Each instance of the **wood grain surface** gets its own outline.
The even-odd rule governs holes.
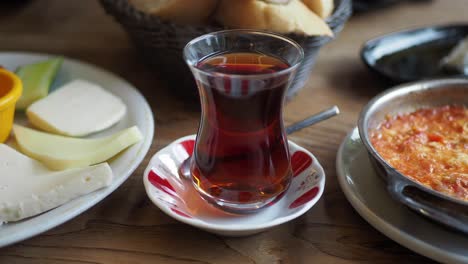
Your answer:
[[[337,183],[335,165],[337,149],[347,132],[355,126],[359,111],[368,100],[387,87],[366,69],[359,58],[359,50],[364,41],[378,35],[411,27],[453,22],[467,21],[467,0],[440,0],[427,3],[406,2],[389,8],[353,16],[337,39],[323,48],[307,86],[285,107],[285,120],[286,124],[302,119],[315,112],[334,104],[338,105],[342,112],[340,116],[294,134],[290,138],[314,153],[322,163],[327,175],[326,191],[318,204],[302,217],[261,234],[243,238],[230,238],[213,235],[173,220],[154,206],[146,196],[142,182],[142,173],[151,155],[178,137],[196,132],[199,116],[193,105],[182,102],[168,92],[171,84],[166,83],[140,60],[135,49],[120,26],[104,12],[97,1],[32,0],[28,1],[0,1],[0,51],[28,51],[63,55],[95,64],[125,78],[142,91],[154,111],[156,126],[154,142],[145,160],[125,183],[106,199],[74,219],[46,233],[0,250],[0,263],[383,263],[431,263],[429,259],[412,252],[392,241],[373,228],[357,214],[346,199]],[[10,2],[22,2],[13,6]]]

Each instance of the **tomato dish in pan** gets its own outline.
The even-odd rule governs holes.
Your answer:
[[[448,105],[443,107],[422,108],[411,113],[392,116],[388,116],[376,129],[371,132],[371,143],[380,155],[393,167],[406,176],[428,187],[445,194],[468,202],[468,108],[463,106],[456,106]]]

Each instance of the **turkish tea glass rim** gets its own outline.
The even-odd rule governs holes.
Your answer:
[[[217,31],[202,35],[198,37],[193,39],[185,45],[183,53],[183,57],[186,63],[188,64],[192,71],[210,76],[219,77],[239,78],[246,79],[252,79],[269,78],[292,73],[300,66],[304,59],[304,51],[301,45],[295,41],[283,35],[273,32],[262,30],[238,29],[230,29],[226,30]],[[193,64],[189,58],[188,60],[188,54],[189,50],[194,44],[207,38],[222,34],[227,34],[229,33],[236,33],[253,34],[275,38],[286,42],[296,48],[299,54],[294,64],[285,69],[280,70],[272,73],[252,74],[248,75],[236,74],[231,74],[216,72],[202,70],[195,65],[198,61]]]

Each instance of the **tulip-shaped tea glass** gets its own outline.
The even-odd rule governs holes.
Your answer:
[[[184,50],[184,57],[194,76],[198,86],[201,103],[201,117],[193,155],[190,164],[191,177],[195,187],[204,199],[224,210],[239,213],[253,212],[270,203],[288,188],[292,177],[287,139],[282,118],[283,101],[287,90],[294,77],[296,70],[303,58],[303,51],[299,44],[283,36],[266,32],[246,30],[227,30],[204,35],[189,42]]]

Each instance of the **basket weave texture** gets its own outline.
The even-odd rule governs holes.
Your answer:
[[[188,42],[197,37],[208,33],[225,29],[224,27],[217,25],[207,25],[199,26],[175,24],[169,21],[164,21],[157,17],[147,14],[136,9],[125,0],[99,0],[106,12],[114,17],[116,21],[122,25],[127,32],[137,48],[145,62],[155,67],[168,82],[175,93],[185,98],[194,99],[198,97],[195,81],[188,67],[183,60],[183,49]],[[305,56],[303,63],[298,69],[296,76],[287,93],[288,100],[305,85],[309,77],[319,51],[321,47],[333,39],[329,37],[310,37],[293,34],[287,34],[286,36],[296,41],[303,47]],[[352,0],[335,0],[335,9],[333,13],[326,21],[334,33],[336,39],[352,12]]]

